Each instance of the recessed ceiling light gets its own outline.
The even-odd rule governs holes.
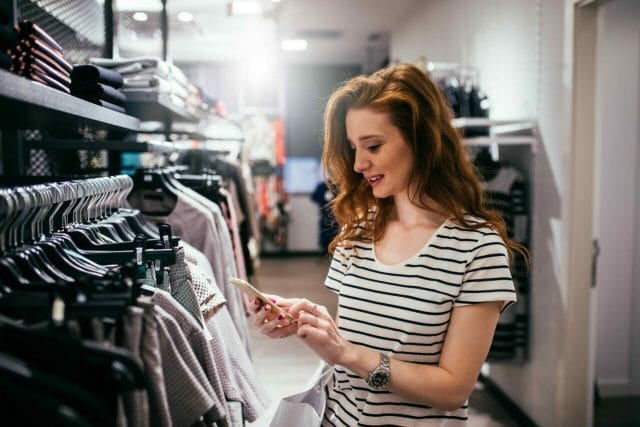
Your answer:
[[[158,12],[162,10],[162,2],[155,0],[128,0],[124,1],[117,1],[113,2],[116,10],[123,12],[132,12],[139,11],[154,12]]]
[[[282,50],[293,51],[303,51],[307,49],[308,45],[307,41],[303,39],[284,39],[281,43]]]
[[[178,20],[182,21],[183,22],[189,22],[193,21],[194,17],[190,12],[182,11],[184,12],[179,12],[177,16]]]
[[[252,15],[261,14],[262,10],[261,6],[259,2],[254,0],[238,0],[231,3],[231,14],[244,15]]]
[[[144,12],[135,12],[132,16],[132,18],[136,21],[140,22],[144,22],[148,20],[148,15]]]

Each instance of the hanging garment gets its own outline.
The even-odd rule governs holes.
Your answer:
[[[166,223],[171,224],[175,234],[185,241],[204,253],[212,266],[216,283],[222,290],[227,302],[227,307],[233,318],[239,333],[245,343],[246,351],[250,351],[249,334],[242,294],[234,287],[228,283],[228,278],[237,275],[230,236],[219,207],[186,187],[181,186],[174,205],[171,212],[165,216],[144,216],[148,221],[156,223]],[[132,206],[144,212],[159,212],[166,211],[166,203],[157,199],[157,192],[150,190],[138,189],[131,193],[128,199]],[[149,193],[156,199],[148,198]]]
[[[192,285],[197,298],[199,302],[200,310],[205,322],[219,311],[225,306],[227,301],[213,279],[213,276],[206,273],[196,264],[186,261],[186,274]]]
[[[240,234],[240,231],[238,225],[239,223],[236,214],[236,209],[233,198],[230,192],[225,189],[219,189],[220,194],[224,199],[225,206],[221,204],[221,208],[225,208],[223,213],[226,220],[227,227],[232,238],[233,248],[233,252],[236,263],[238,277],[247,280],[247,273]]]
[[[248,354],[228,311],[224,308],[206,322],[206,326],[213,338],[211,342],[216,366],[220,367],[220,375],[222,384],[227,401],[233,401],[242,402],[242,418],[248,421],[254,421],[266,411],[271,402],[268,394],[259,380]]]
[[[176,304],[174,299],[170,296],[162,291],[158,291],[153,295],[152,300],[155,304],[166,312],[175,322],[170,324],[179,326],[182,333],[187,340],[189,347],[193,352],[204,375],[203,382],[208,382],[213,388],[216,399],[213,406],[207,411],[209,419],[215,420],[218,426],[226,425],[230,425],[230,420],[225,410],[225,398],[220,377],[220,369],[216,366],[210,343],[211,338],[206,335],[202,327],[199,323],[193,321],[189,314],[180,305]]]
[[[482,184],[488,206],[499,213],[505,221],[508,236],[516,242],[522,244],[527,248],[529,241],[527,187],[522,173],[518,170],[511,166],[504,165],[484,159],[478,166],[485,172],[486,179]],[[489,360],[516,359],[520,360],[526,357],[528,344],[529,314],[528,304],[529,292],[529,276],[527,266],[523,257],[517,251],[514,255],[511,269],[513,278],[518,290],[520,302],[513,310],[504,314],[499,320],[488,356]]]

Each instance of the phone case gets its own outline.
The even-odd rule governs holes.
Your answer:
[[[272,302],[258,290],[245,280],[239,278],[229,277],[229,282],[236,287],[249,296],[259,299],[262,303],[271,306],[274,311],[276,312],[284,314],[287,319],[292,323],[297,323],[297,321],[294,317]]]

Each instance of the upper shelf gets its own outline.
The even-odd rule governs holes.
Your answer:
[[[138,118],[142,121],[154,121],[174,123],[179,122],[186,122],[193,123],[198,121],[197,117],[172,102],[168,93],[155,91],[138,90],[134,91],[127,91],[126,109],[128,113]]]
[[[117,133],[125,133],[136,132],[139,128],[139,120],[128,115],[122,114],[48,87],[34,82],[25,78],[0,69],[0,129],[53,129],[70,133],[83,132],[89,129],[107,131]]]
[[[530,146],[534,151],[538,138],[538,134],[536,122],[532,120],[495,120],[487,118],[456,118],[452,120],[453,126],[464,130],[466,128],[488,128],[488,136],[471,136],[464,138],[465,144],[471,146],[508,145],[519,145]]]

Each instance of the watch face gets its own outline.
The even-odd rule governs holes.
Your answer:
[[[371,376],[370,383],[371,386],[376,388],[383,387],[387,384],[389,380],[389,376],[387,373],[383,372],[376,372]]]

